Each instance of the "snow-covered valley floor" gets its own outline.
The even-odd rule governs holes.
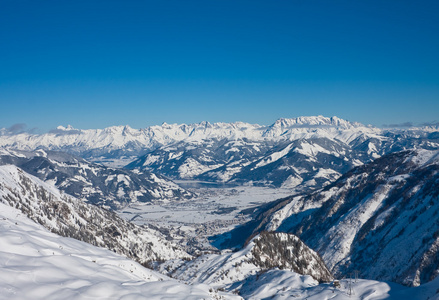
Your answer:
[[[283,197],[289,196],[294,192],[289,189],[276,189],[264,187],[238,186],[240,187],[218,188],[193,188],[189,190],[199,195],[195,198],[190,200],[184,200],[177,202],[166,202],[159,204],[153,204],[133,203],[119,211],[120,215],[129,220],[139,225],[152,222],[158,225],[181,224],[199,224],[216,221],[234,221],[242,215],[246,217],[240,212],[246,209],[254,208],[260,205]]]
[[[211,248],[207,241],[207,237],[222,233],[230,230],[237,226],[250,220],[253,209],[262,204],[284,197],[290,196],[294,191],[290,189],[276,189],[264,187],[238,186],[239,187],[215,188],[192,188],[190,190],[198,195],[196,198],[178,202],[166,202],[155,204],[134,203],[117,212],[120,216],[138,225],[149,224],[168,229],[175,239],[183,238],[188,239],[194,238],[207,249]]]

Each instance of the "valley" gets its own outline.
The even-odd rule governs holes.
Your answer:
[[[270,126],[242,123],[165,124],[137,130],[125,126],[96,130],[78,130],[68,127],[43,135],[0,133],[0,203],[9,212],[2,218],[9,223],[3,230],[17,229],[30,247],[53,249],[25,236],[31,233],[12,226],[16,218],[38,223],[38,230],[50,231],[61,239],[74,239],[105,251],[119,255],[138,264],[136,268],[148,268],[142,276],[162,282],[167,287],[153,292],[157,299],[165,298],[168,290],[182,291],[181,299],[192,299],[194,295],[209,299],[302,299],[438,299],[439,203],[439,127],[384,130],[340,119],[318,116],[278,120]],[[20,298],[20,281],[16,285],[5,278],[7,285],[0,286]],[[35,265],[31,271],[41,277],[50,276]],[[62,256],[71,255],[61,251],[43,250],[44,260],[49,252]],[[5,256],[18,251],[8,240]],[[83,284],[90,287],[94,281],[104,286],[100,277]],[[141,290],[145,293],[143,279],[135,277]],[[63,284],[55,281],[52,297]],[[126,272],[125,264],[120,262],[117,272]],[[114,287],[115,294],[122,295],[128,291]],[[87,263],[84,272],[97,272]],[[340,280],[341,285],[334,288],[332,280]],[[10,260],[4,259],[2,267],[8,268]],[[76,293],[77,282],[68,288]],[[35,262],[30,258],[25,260],[31,265]],[[120,168],[122,161],[131,162]],[[46,270],[55,270],[45,263]]]
[[[197,246],[199,252],[205,250],[216,251],[208,241],[209,237],[225,233],[251,220],[258,207],[266,203],[291,195],[294,191],[290,189],[278,189],[263,187],[244,186],[226,187],[200,187],[199,182],[190,181],[191,186],[197,183],[198,188],[188,188],[190,192],[196,195],[194,199],[150,204],[132,203],[117,211],[119,216],[137,225],[149,224],[166,230],[174,239],[178,240],[180,245],[189,244],[191,248]],[[183,183],[176,181],[182,186],[187,186],[187,182]]]

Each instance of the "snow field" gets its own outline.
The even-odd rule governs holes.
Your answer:
[[[15,209],[0,203],[0,246],[0,298],[5,300],[42,299],[46,300],[55,299],[184,299],[192,300],[205,299],[241,299],[235,296],[224,294],[223,298],[205,285],[197,285],[189,286],[153,271],[145,268],[135,262],[109,251],[72,239],[60,237],[49,232],[41,226],[32,222]]]

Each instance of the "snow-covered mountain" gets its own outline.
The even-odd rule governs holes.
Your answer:
[[[214,134],[210,132],[203,137],[193,136],[155,149],[127,166],[127,168],[140,170],[147,169],[164,174],[172,178],[187,179],[221,182],[252,183],[275,186],[286,186],[293,187],[305,182],[303,185],[318,185],[335,178],[352,167],[354,159],[350,157],[350,149],[345,144],[357,137],[366,134],[375,137],[381,131],[356,123],[352,123],[335,117],[331,118],[320,117],[304,117],[293,119],[280,119],[270,126],[249,125],[231,126],[236,124],[204,124],[208,132],[218,127],[229,128],[228,134]],[[349,160],[343,160],[344,156],[349,156]],[[330,160],[332,164],[328,165]]]
[[[239,122],[233,123],[213,123],[203,122],[195,124],[164,124],[137,130],[124,126],[93,130],[78,130],[71,127],[59,127],[51,132],[39,135],[26,133],[9,134],[6,129],[1,131],[0,146],[23,150],[45,149],[68,152],[92,161],[116,165],[130,162],[128,169],[147,170],[177,179],[192,179],[219,182],[251,183],[260,185],[311,188],[317,188],[334,180],[353,167],[369,161],[387,153],[415,148],[432,149],[439,149],[439,128],[431,127],[407,129],[384,130],[334,117],[315,116],[290,119],[280,119],[269,126],[264,126]]]
[[[315,280],[319,282],[328,282],[332,280],[332,276],[321,259],[318,254],[309,248],[297,237],[291,234],[262,232],[261,234],[255,237],[241,250],[233,253],[211,254],[202,255],[193,260],[188,262],[178,261],[169,261],[162,264],[159,267],[162,272],[172,277],[191,283],[204,283],[217,288],[224,288],[230,291],[239,291],[242,286],[249,278],[263,273],[271,269],[285,269],[298,274],[311,276]]]
[[[332,282],[326,282],[333,278],[317,253],[306,246],[295,236],[291,234],[270,232],[263,232],[250,240],[248,244],[240,250],[235,252],[226,251],[220,254],[206,254],[187,262],[172,260],[160,265],[161,272],[179,280],[191,284],[207,284],[215,289],[228,291],[250,300],[267,299],[308,299],[312,300],[331,299],[370,299],[409,300],[439,299],[439,293],[438,289],[439,277],[430,282],[414,288],[405,287],[398,284],[371,280],[358,279],[352,274],[341,280],[339,286],[335,287]]]
[[[115,209],[122,207],[128,203],[141,202],[145,203],[157,201],[190,199],[193,194],[181,188],[177,185],[159,175],[153,174],[147,171],[134,173],[128,170],[107,167],[89,162],[85,160],[66,153],[40,150],[32,152],[0,149],[0,165],[13,164],[46,182],[52,183],[61,190],[77,198],[85,200],[89,203]]]
[[[18,210],[7,205],[0,203],[0,263],[0,300],[17,300],[30,299],[34,300],[71,299],[148,299],[159,300],[163,299],[188,300],[202,299],[223,300],[290,299],[294,298],[316,300],[333,298],[338,299],[365,299],[414,300],[437,299],[438,280],[419,287],[410,289],[394,284],[365,280],[359,280],[351,285],[355,294],[348,295],[348,280],[342,280],[340,288],[335,289],[329,284],[320,284],[310,276],[305,276],[286,270],[271,270],[248,278],[240,290],[242,297],[216,289],[205,284],[186,284],[146,268],[133,261],[108,250],[92,246],[86,243],[56,235],[30,220]]]
[[[188,258],[192,257],[158,230],[148,226],[137,226],[122,219],[112,212],[75,198],[60,191],[52,185],[48,184],[12,165],[0,166],[0,202],[6,204],[19,210],[29,218],[42,225],[53,232],[66,237],[71,237],[91,244],[96,246],[103,247],[131,258],[143,264],[158,261],[177,258]]]
[[[108,290],[120,297],[135,298],[140,294],[151,299],[172,298],[187,298],[240,299],[240,297],[216,292],[221,289],[238,292],[246,299],[263,299],[267,298],[352,299],[347,293],[348,280],[342,280],[342,288],[334,289],[330,284],[317,282],[331,280],[331,275],[325,265],[338,276],[346,276],[358,269],[360,277],[395,281],[409,285],[422,285],[415,289],[369,280],[360,280],[356,286],[354,299],[437,299],[438,267],[439,156],[437,128],[406,131],[385,131],[334,118],[311,117],[294,119],[282,119],[267,127],[242,123],[224,124],[167,125],[157,126],[156,143],[145,156],[136,161],[132,171],[104,167],[67,154],[40,149],[33,151],[2,150],[1,164],[11,163],[21,166],[25,171],[13,165],[0,166],[0,204],[2,211],[15,210],[3,216],[0,239],[7,247],[0,250],[0,263],[5,272],[0,272],[0,290],[8,292],[6,299],[31,298],[26,296],[37,293],[37,298],[50,299],[67,285],[67,298],[74,298],[73,293],[86,297],[100,295],[92,286],[97,286],[104,295]],[[237,251],[202,255],[189,262],[191,256],[172,240],[172,235],[158,227],[133,225],[107,210],[85,203],[90,202],[113,208],[127,202],[191,196],[160,176],[156,182],[146,175],[150,168],[176,178],[191,178],[215,181],[246,182],[276,186],[293,186],[299,183],[306,189],[325,186],[322,190],[278,200],[261,206],[255,219],[245,225],[214,239],[214,244],[246,245]],[[142,268],[134,263],[115,260],[124,275],[128,269],[134,277],[113,274],[111,278],[106,277],[116,262],[99,260],[97,256],[108,258],[106,252],[72,250],[80,245],[78,241],[60,242],[45,242],[41,234],[31,235],[18,234],[25,243],[13,237],[22,227],[20,221],[9,221],[17,210],[56,233],[110,249],[145,265],[157,267],[163,272],[195,286],[187,286]],[[95,160],[116,158],[134,143],[127,142],[118,148],[94,148],[88,152]],[[89,277],[83,282],[78,282],[80,275],[99,272],[93,265],[103,269],[102,277]],[[78,144],[60,149],[85,156]],[[64,258],[67,266],[79,265],[78,273],[57,266]],[[50,292],[44,293],[35,282],[51,285]],[[71,128],[59,128],[73,133],[64,135],[66,139],[80,133]],[[17,270],[27,270],[32,276],[16,277]],[[47,273],[61,273],[62,284]],[[87,195],[96,195],[110,200],[98,202]],[[157,154],[162,161],[154,162],[152,153]],[[147,290],[149,279],[154,280],[154,286]],[[419,149],[388,154],[406,148]],[[136,286],[135,290],[125,288],[125,284]],[[89,201],[84,202],[67,193]],[[149,191],[141,195],[142,187]],[[63,256],[52,261],[54,255]],[[150,263],[165,260],[163,264]],[[147,180],[153,184],[150,190]]]
[[[27,133],[11,134],[5,129],[0,129],[0,146],[21,150],[27,150],[32,151],[38,149],[61,151],[77,155],[90,160],[106,162],[120,166],[149,151],[165,145],[188,139],[201,139],[225,137],[235,139],[254,135],[260,131],[260,126],[243,123],[219,123],[211,124],[207,122],[202,122],[197,124],[182,125],[164,123],[160,126],[153,126],[142,129],[134,129],[128,126],[115,126],[103,129],[78,130],[70,126],[60,126],[56,129],[44,134],[33,134]]]
[[[321,187],[333,181],[352,168],[377,158],[387,153],[415,148],[430,149],[439,149],[439,138],[435,131],[430,128],[425,130],[387,131],[342,120],[338,118],[312,117],[304,117],[295,119],[279,119],[272,126],[262,127],[243,138],[216,136],[200,139],[191,138],[160,147],[150,152],[128,165],[127,168],[141,170],[152,170],[172,178],[235,183],[250,183],[278,187],[298,187],[302,190]]]
[[[337,276],[342,276],[358,270],[362,278],[392,281],[415,286],[425,283],[435,278],[439,272],[439,151],[414,150],[398,152],[384,156],[370,163],[355,168],[327,187],[314,193],[281,199],[265,206],[254,220],[229,234],[231,244],[239,245],[239,239],[264,230],[294,233],[320,254],[327,265]]]
[[[194,285],[190,286],[148,269],[133,261],[106,249],[95,247],[77,240],[61,237],[48,231],[40,225],[35,223],[22,214],[19,210],[0,202],[0,300],[16,300],[31,299],[35,300],[82,299],[184,299],[188,300],[205,299],[233,299],[238,300],[242,298],[232,294],[219,293],[206,285]]]

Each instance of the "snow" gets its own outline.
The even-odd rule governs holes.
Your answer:
[[[0,242],[2,246],[0,252],[0,299],[10,300],[15,299],[90,299],[201,299],[219,299],[219,295],[214,292],[209,292],[209,287],[205,285],[195,285],[189,286],[148,269],[132,261],[107,250],[95,247],[79,241],[67,238],[63,238],[51,233],[28,219],[15,209],[0,203]],[[236,296],[223,294],[224,299],[240,299]]]
[[[289,275],[287,271],[273,270],[266,273],[261,276],[247,287],[241,295],[250,300],[263,299],[270,299],[283,300],[296,298],[301,299],[315,300],[330,299],[338,300],[347,299],[386,299],[390,290],[390,286],[386,283],[369,280],[358,280],[352,283],[352,289],[350,293],[349,288],[349,280],[341,280],[341,288],[334,288],[330,283],[322,284],[318,284],[307,276],[298,275],[294,276]],[[396,299],[408,299],[406,298],[393,298]]]
[[[301,177],[290,175],[284,182],[282,185],[282,188],[293,188],[300,185],[303,181],[303,179]]]
[[[333,180],[341,176],[341,174],[331,169],[328,169],[320,168],[315,176],[317,178],[324,178]]]
[[[353,300],[377,300],[386,299],[390,300],[439,299],[439,277],[431,282],[415,288],[410,288],[393,283],[371,280],[348,278],[340,279],[340,287],[335,288],[332,282],[320,284],[309,275],[301,275],[288,270],[273,269],[260,272],[257,267],[250,262],[252,256],[250,252],[251,243],[246,248],[234,253],[211,254],[202,256],[193,261],[189,262],[172,272],[173,276],[183,281],[193,284],[206,283],[216,288],[225,288],[230,291],[239,290],[239,294],[245,299],[251,300],[268,299],[299,299],[320,300],[324,299]],[[171,266],[174,262],[168,262],[161,267]]]
[[[293,146],[294,145],[290,144],[282,150],[278,152],[276,152],[270,155],[269,156],[258,163],[255,168],[258,168],[267,165],[276,161],[280,159],[286,155],[290,152]]]
[[[420,149],[416,152],[417,155],[407,158],[407,160],[411,160],[414,163],[419,166],[424,166],[430,164],[439,162],[439,151],[437,150],[435,151]]]
[[[332,269],[335,265],[349,254],[351,247],[353,241],[361,227],[365,224],[378,209],[382,205],[383,201],[387,196],[391,189],[391,186],[385,185],[377,190],[374,194],[367,197],[359,203],[342,217],[339,222],[329,229],[326,234],[322,236],[321,241],[325,240],[329,241],[329,245],[327,247],[325,252],[322,256],[329,269]]]
[[[166,219],[166,224],[160,224],[165,226],[170,222],[185,224],[190,223],[199,223],[219,221],[232,221],[239,217],[241,211],[250,208],[254,208],[262,204],[287,196],[291,195],[291,189],[275,189],[263,187],[241,186],[242,187],[212,188],[206,188],[192,189],[198,196],[189,200],[170,203],[160,203],[152,205],[151,204],[133,203],[117,212],[126,219],[131,219],[134,215],[136,218],[135,223],[140,225],[151,223],[160,223],[160,220]],[[227,213],[217,213],[226,208],[234,208]],[[197,180],[192,182],[199,183]]]
[[[216,168],[220,167],[222,165],[204,165],[192,158],[189,158],[178,168],[181,178],[189,179],[194,177],[195,176]]]
[[[316,144],[312,144],[308,142],[302,142],[300,146],[294,150],[296,152],[307,156],[314,157],[319,153],[322,153],[331,154],[331,152]]]
[[[273,269],[263,272],[250,263],[242,260],[249,257],[249,248],[234,253],[208,254],[188,263],[178,277],[180,282],[145,268],[134,262],[109,251],[74,240],[57,236],[27,219],[16,210],[0,203],[0,299],[59,299],[61,294],[63,299],[204,299],[240,299],[240,297],[227,293],[218,293],[213,290],[226,287],[230,292],[241,286],[241,295],[246,299],[388,299],[438,299],[439,278],[415,288],[408,288],[395,284],[361,279],[352,284],[354,294],[349,296],[348,279],[341,280],[341,288],[335,289],[328,283],[319,284],[310,277],[297,274],[290,271]],[[179,227],[189,238],[195,235],[210,235],[228,230],[247,219],[239,211],[291,194],[291,190],[245,187],[218,189],[200,189],[198,198],[174,204],[148,205],[134,204],[119,213],[141,224],[154,223],[172,228]],[[356,226],[365,222],[378,208],[381,198],[388,192],[386,184],[379,192],[381,196],[365,198],[362,204],[367,209],[359,211],[354,208],[338,226]],[[298,196],[274,216],[281,220],[299,211],[318,207],[322,203],[301,203],[302,197]],[[20,170],[13,166],[0,167],[0,181],[3,186],[15,186]],[[30,177],[35,182],[58,196],[62,195],[56,188]],[[194,232],[204,223],[214,231],[208,232]],[[422,163],[427,163],[436,156],[432,153],[423,155]],[[419,221],[407,227],[407,231],[416,226],[423,226]],[[330,189],[323,196],[327,199],[334,193]],[[404,180],[405,176],[395,177],[391,180]],[[346,238],[355,233],[345,230]],[[272,219],[273,230],[279,225]],[[234,208],[231,212],[221,213],[229,208]],[[376,221],[385,218],[386,211]],[[402,245],[393,245],[395,250]],[[121,177],[118,181],[123,182],[125,178]],[[170,260],[169,264],[178,263]]]
[[[379,129],[340,119],[336,117],[329,118],[321,116],[314,117],[302,117],[290,119],[280,119],[270,126],[265,126],[240,122],[232,123],[213,123],[204,122],[193,124],[168,124],[164,123],[160,126],[153,126],[142,129],[134,129],[127,126],[116,126],[100,129],[79,130],[70,126],[66,127],[60,126],[55,130],[44,134],[36,134],[24,133],[13,135],[8,134],[0,135],[0,146],[7,147],[17,147],[21,150],[30,150],[40,148],[56,150],[68,148],[75,152],[88,151],[95,149],[106,149],[106,151],[128,148],[132,145],[136,145],[145,150],[151,150],[160,145],[171,145],[180,141],[201,141],[205,139],[222,139],[237,140],[245,138],[251,141],[276,140],[290,140],[323,136],[330,138],[336,138],[346,143],[350,142],[360,135],[379,136],[383,131]],[[114,164],[121,164],[116,159]],[[112,159],[106,162],[112,163]]]
[[[224,188],[199,188],[190,190],[197,194],[197,197],[189,200],[174,202],[165,202],[153,204],[132,203],[117,212],[119,216],[134,223],[139,225],[150,224],[169,229],[172,233],[174,238],[180,241],[180,246],[188,242],[193,243],[194,239],[201,243],[203,248],[207,250],[212,248],[207,238],[214,235],[221,234],[234,228],[250,220],[249,215],[242,214],[241,211],[248,209],[255,208],[260,205],[284,197],[291,195],[291,189],[274,189],[262,187],[242,186],[244,187]]]
[[[161,156],[155,155],[149,155],[143,164],[145,166],[149,166],[151,164],[155,163],[160,157]]]

